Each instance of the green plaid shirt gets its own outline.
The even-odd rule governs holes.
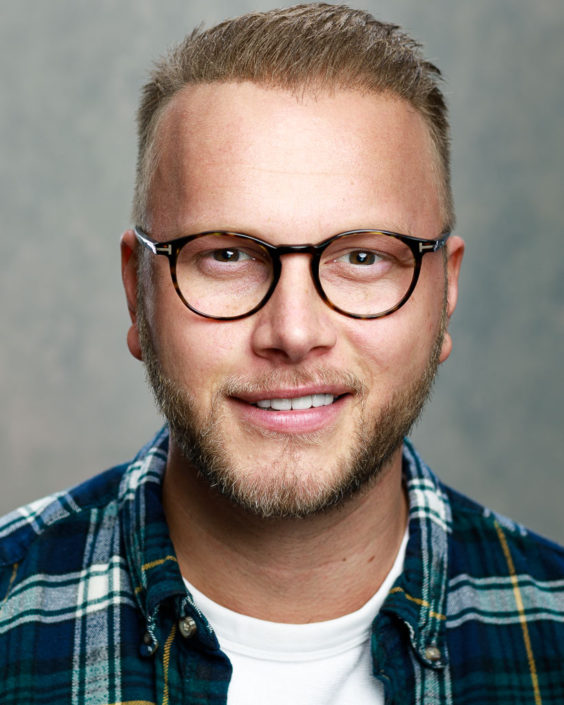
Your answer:
[[[1,705],[75,704],[226,704],[231,667],[205,617],[197,610],[183,583],[168,533],[161,502],[161,485],[169,437],[165,429],[129,464],[111,470],[73,490],[52,496],[8,515],[0,524],[0,701]],[[442,485],[406,442],[403,466],[410,504],[410,532],[404,571],[391,590],[374,624],[371,644],[374,676],[384,683],[387,704],[462,705],[564,704],[564,550],[488,511]]]

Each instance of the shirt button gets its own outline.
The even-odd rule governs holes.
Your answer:
[[[143,657],[149,657],[154,655],[158,648],[158,641],[154,640],[149,632],[146,632],[143,637],[143,641],[140,647],[140,652]]]
[[[436,662],[440,661],[441,657],[441,652],[436,646],[432,645],[425,648],[424,654],[426,659],[432,662]]]
[[[184,618],[179,621],[179,629],[182,636],[187,639],[192,637],[197,631],[197,626],[195,620],[189,616]]]

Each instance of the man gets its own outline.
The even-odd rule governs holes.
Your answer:
[[[421,411],[438,367],[452,350],[447,324],[455,308],[463,242],[451,232],[454,221],[449,179],[448,122],[437,69],[422,59],[418,46],[394,26],[381,24],[363,12],[322,4],[249,15],[192,35],[159,64],[144,91],[139,113],[139,157],[134,209],[135,226],[122,237],[122,274],[132,323],[127,336],[130,352],[143,363],[168,425],[134,460],[75,489],[13,513],[1,526],[0,618],[2,703],[463,703],[563,703],[564,557],[562,550],[442,486],[404,438]]]

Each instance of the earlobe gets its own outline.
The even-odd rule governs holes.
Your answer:
[[[142,352],[139,340],[138,329],[136,323],[132,323],[128,330],[127,335],[127,345],[129,350],[133,357],[134,357],[142,362]]]
[[[452,337],[446,328],[443,338],[441,350],[439,358],[439,362],[442,363],[448,358],[452,350]],[[447,324],[448,327],[448,321]]]
[[[131,325],[127,334],[127,344],[131,354],[138,360],[142,360],[142,355],[137,326],[137,270],[136,239],[132,230],[128,230],[122,234],[120,246],[121,250],[121,271],[128,309],[131,320]]]

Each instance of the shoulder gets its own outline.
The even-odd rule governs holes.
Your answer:
[[[564,591],[564,548],[504,516],[498,514],[450,488],[443,485],[443,490],[450,503],[452,520],[450,542],[451,546],[449,560],[453,569],[464,570],[483,577],[489,574],[529,574],[539,580],[561,580],[561,586]]]
[[[515,652],[513,657],[526,671],[531,657],[535,659],[539,678],[548,684],[561,669],[561,660],[564,656],[564,548],[514,522],[493,512],[452,490],[446,489],[452,508],[452,529],[449,539],[446,624],[451,635],[458,634],[482,651],[487,651],[494,660],[504,653]]]
[[[116,517],[120,483],[128,465],[120,465],[105,472],[70,490],[51,495],[20,508],[0,519],[0,596],[5,596],[16,566],[19,578],[23,574],[80,570],[82,562],[85,542],[92,533],[93,523],[104,524],[106,532],[111,528],[112,516]]]
[[[449,579],[457,581],[462,576],[471,576],[476,579],[494,579],[501,576],[527,575],[538,581],[554,581],[558,589],[564,591],[564,548],[526,528],[522,525],[487,508],[444,484],[421,459],[407,439],[404,445],[403,472],[410,503],[410,532],[419,532],[418,540],[429,545],[424,550],[432,550],[435,557],[439,554],[447,569]]]
[[[10,609],[14,613],[28,609],[29,604],[50,598],[54,610],[60,598],[55,596],[92,580],[96,590],[101,589],[101,577],[115,583],[117,579],[127,582],[128,546],[132,556],[139,548],[139,534],[144,532],[150,519],[149,508],[153,508],[153,513],[162,524],[160,493],[168,446],[168,432],[166,427],[141,449],[132,461],[106,471],[72,489],[49,496],[14,511],[0,520],[0,633],[4,623],[10,624]]]

